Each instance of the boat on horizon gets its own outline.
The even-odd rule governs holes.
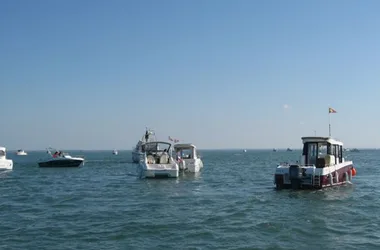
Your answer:
[[[274,183],[277,189],[318,189],[345,184],[351,181],[352,177],[356,175],[356,170],[353,165],[353,161],[346,161],[343,157],[343,143],[330,137],[302,137],[303,145],[303,149],[300,163],[288,164],[288,163],[278,165],[275,172]]]
[[[118,152],[115,148],[112,153],[114,154],[112,155],[118,155]]]
[[[18,151],[17,149],[16,155],[23,156],[27,155],[27,154],[23,149],[19,149]]]

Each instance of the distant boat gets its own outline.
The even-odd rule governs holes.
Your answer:
[[[115,149],[114,148],[113,153],[114,155],[118,155],[118,151]]]
[[[274,152],[278,151],[274,148],[273,147],[273,152]]]
[[[243,152],[247,152],[246,148],[245,150],[244,148]]]
[[[24,151],[25,150],[20,149],[18,150],[17,150],[16,154],[20,156],[24,156],[28,154]]]
[[[286,149],[288,150],[285,150],[291,152],[293,150],[289,148]]]
[[[351,148],[350,152],[361,152],[356,148],[352,149]]]

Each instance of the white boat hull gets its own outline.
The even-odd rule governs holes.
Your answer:
[[[132,153],[132,159],[133,163],[141,163],[139,162],[144,161],[145,157],[145,153],[134,151]]]
[[[9,159],[1,159],[0,162],[0,169],[3,170],[12,170],[13,168],[13,161]]]
[[[199,159],[182,159],[182,162],[178,162],[180,170],[182,171],[194,173],[200,172],[203,167],[203,163],[201,159],[197,158]],[[182,163],[183,162],[185,163]]]
[[[28,154],[25,152],[21,152],[23,153],[15,153],[19,156],[26,156]]]
[[[177,178],[179,175],[179,169],[178,164],[174,163],[170,164],[148,164],[142,161],[139,165],[139,174],[140,178]]]

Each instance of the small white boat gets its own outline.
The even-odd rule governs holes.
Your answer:
[[[24,151],[25,150],[20,149],[18,150],[17,150],[16,154],[20,156],[24,156],[28,154]]]
[[[148,146],[150,145],[146,146],[146,143],[150,142],[154,142],[157,141],[154,130],[146,128],[146,132],[145,133],[135,146],[132,151],[132,161],[135,163],[139,163],[140,161],[144,161],[145,153],[146,150],[149,150]]]
[[[144,153],[144,160],[139,162],[138,169],[138,173],[141,178],[177,178],[179,175],[179,167],[177,163],[171,155],[171,144],[166,142],[155,141],[153,142],[149,142],[145,143],[146,149]]]
[[[57,150],[48,149],[47,151],[48,157],[44,159],[40,159],[38,163],[39,167],[78,167],[83,164],[84,166],[84,158],[80,157],[73,157],[71,156],[67,153]]]
[[[245,148],[243,151],[244,153],[248,151],[246,150]]]
[[[114,150],[113,151],[113,155],[118,155],[118,151],[116,149]]]
[[[200,171],[203,167],[203,163],[200,157],[198,156],[196,146],[192,144],[188,143],[184,143],[180,144],[176,144],[174,145],[174,149],[176,157],[176,160],[179,166],[180,170],[191,172],[195,173]]]
[[[6,148],[4,147],[0,147],[0,169],[3,170],[12,170],[13,168],[13,160],[9,159],[6,159]]]

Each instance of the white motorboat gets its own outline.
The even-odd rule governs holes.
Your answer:
[[[188,143],[183,143],[179,144],[174,144],[174,149],[176,157],[176,160],[178,163],[180,170],[191,172],[195,173],[200,171],[203,167],[203,163],[200,157],[198,156],[196,147],[194,144]]]
[[[346,161],[343,157],[343,143],[330,137],[315,137],[302,137],[303,145],[303,151],[300,163],[288,164],[287,163],[278,165],[275,172],[274,181],[277,189],[319,189],[332,186],[341,185],[351,181],[352,177],[356,175],[356,170],[353,165],[353,161]]]
[[[0,147],[0,169],[3,170],[12,170],[13,168],[13,160],[9,159],[6,158],[6,148],[4,147]]]
[[[149,152],[149,146],[150,145],[146,146],[146,143],[150,142],[154,142],[157,141],[154,130],[146,128],[146,132],[145,133],[135,146],[132,151],[132,161],[135,163],[139,163],[140,161],[144,161],[145,155],[145,151],[148,150]]]
[[[179,176],[179,167],[177,163],[171,155],[171,144],[166,142],[156,141],[150,142],[145,143],[144,160],[139,162],[138,171],[140,178],[175,178]]]
[[[44,159],[39,160],[38,164],[40,168],[41,167],[78,167],[83,164],[84,166],[84,158],[82,157],[73,157],[67,153],[63,152],[59,150],[48,149],[47,152],[48,156]]]
[[[16,154],[20,156],[24,156],[28,154],[24,151],[25,150],[20,149],[18,150],[17,150]]]
[[[114,155],[118,155],[118,151],[115,149],[114,148],[113,153]]]

